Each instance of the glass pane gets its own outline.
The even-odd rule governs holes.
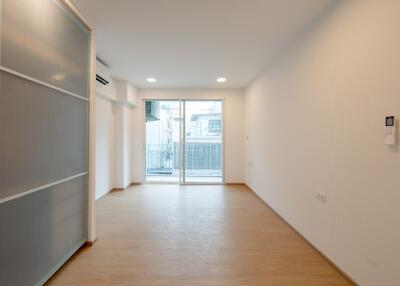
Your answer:
[[[1,0],[1,65],[21,73],[85,97],[87,97],[88,85],[89,45],[89,34],[70,16],[54,0],[36,0],[32,1],[20,0]]]
[[[184,172],[185,176],[184,181],[188,183],[223,183],[222,166],[222,101],[185,101],[185,170]]]
[[[41,280],[49,274],[52,269],[74,248],[81,245],[87,238],[86,228],[87,220],[87,180],[86,175],[78,178],[20,198],[0,204],[0,285],[42,285]]]
[[[87,116],[88,106],[86,102],[60,92],[31,82],[5,72],[0,72],[0,132],[1,136],[0,145],[0,199],[43,185],[87,171]]]
[[[146,181],[149,182],[155,181],[160,182],[180,182],[180,150],[181,146],[180,141],[180,123],[181,113],[179,101],[161,101],[153,100],[145,102],[146,158]]]

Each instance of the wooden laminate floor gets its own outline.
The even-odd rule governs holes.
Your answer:
[[[194,285],[233,286],[303,285],[307,286],[350,285],[324,258],[311,247],[268,207],[250,191],[243,186],[189,186],[167,185],[144,185],[131,187],[124,191],[113,192],[97,202],[97,224],[98,240],[94,246],[82,249],[49,281],[47,285],[151,285],[190,286]]]

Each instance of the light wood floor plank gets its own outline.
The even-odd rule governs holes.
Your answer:
[[[47,285],[118,285],[193,286],[197,285],[212,286],[256,286],[285,285],[328,286],[351,285],[322,256],[311,247],[267,206],[244,186],[188,186],[166,185],[144,185],[131,187],[124,191],[113,192],[97,202],[97,218],[98,240],[94,246],[82,249],[49,281]]]

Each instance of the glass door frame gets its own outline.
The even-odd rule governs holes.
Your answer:
[[[182,104],[183,116],[181,121],[182,125],[181,152],[183,152],[181,157],[183,158],[182,166],[182,170],[181,185],[221,185],[225,184],[225,127],[225,120],[224,103],[224,99],[182,99]],[[186,169],[186,156],[185,152],[186,140],[186,102],[221,102],[221,129],[222,133],[221,140],[221,148],[222,146],[221,155],[221,182],[187,182],[185,173]]]
[[[166,99],[152,98],[143,98],[143,114],[142,118],[144,122],[143,135],[143,172],[144,176],[143,180],[145,184],[169,184],[192,185],[221,185],[225,184],[225,106],[224,108],[225,103],[224,99],[190,99],[182,98],[178,99],[170,98]],[[221,163],[221,182],[186,182],[185,177],[185,160],[186,162],[185,145],[186,138],[185,134],[186,128],[185,124],[186,120],[186,102],[221,102],[221,126],[222,134],[221,138],[222,142]],[[155,181],[147,181],[147,176],[146,167],[147,169],[146,152],[147,148],[146,141],[146,114],[145,110],[146,106],[145,101],[172,101],[179,102],[180,111],[179,138],[180,138],[179,147],[180,152],[179,157],[179,179],[177,182]]]
[[[147,98],[141,100],[143,104],[142,108],[143,116],[142,114],[143,126],[143,184],[182,184],[182,158],[181,154],[182,150],[182,145],[181,141],[182,133],[182,101],[179,99],[167,98],[169,99]],[[180,151],[179,158],[179,175],[177,181],[147,180],[148,176],[147,175],[147,149],[146,118],[146,101],[173,102],[177,102],[179,105],[179,153]]]

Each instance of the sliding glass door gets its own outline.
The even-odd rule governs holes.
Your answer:
[[[222,170],[222,151],[223,147],[222,132],[222,101],[184,101],[184,136],[183,140],[184,148],[184,155],[183,182],[188,183],[223,183]]]
[[[181,119],[182,110],[180,101],[168,101],[153,100],[149,101],[145,101],[145,145],[146,151],[145,165],[146,182],[172,182],[179,183],[181,180]]]
[[[222,101],[208,101],[170,100],[166,101],[160,100],[147,100],[145,104],[145,166],[146,182],[198,183],[223,183],[223,139],[222,116]]]

